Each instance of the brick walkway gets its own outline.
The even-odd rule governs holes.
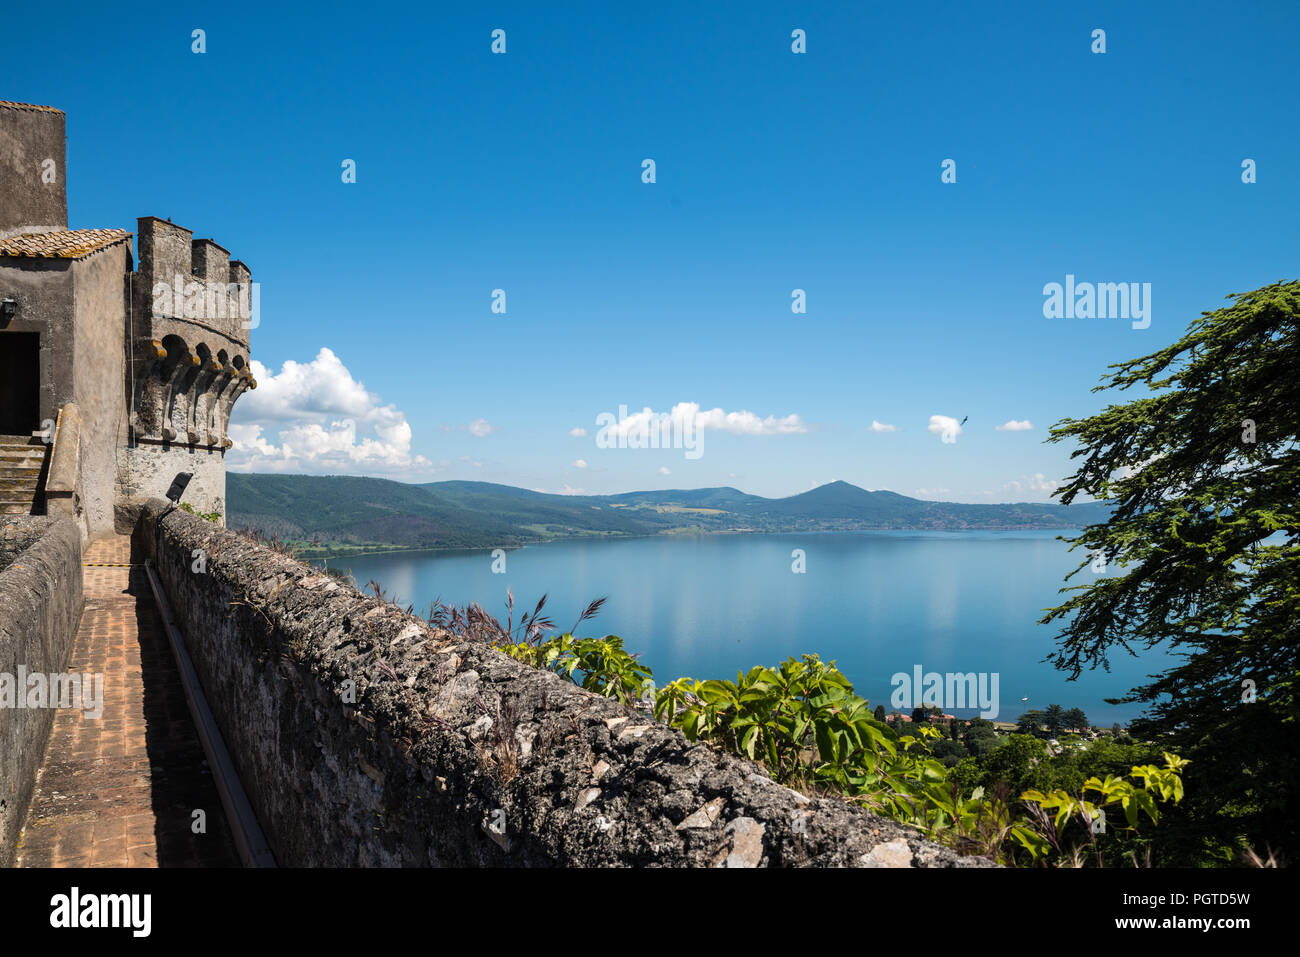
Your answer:
[[[70,707],[58,711],[19,844],[19,867],[206,866],[239,866],[220,801],[192,723],[173,658],[143,568],[94,567],[95,563],[129,563],[129,538],[115,537],[92,543],[83,558],[85,605],[68,672],[103,674],[103,714],[97,721]],[[205,810],[207,833],[192,834],[192,811]]]

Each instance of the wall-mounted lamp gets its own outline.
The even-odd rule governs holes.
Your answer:
[[[16,300],[10,298],[6,298],[0,301],[0,320],[7,322],[11,320],[16,316],[18,307]]]
[[[177,507],[192,477],[192,473],[186,472],[181,472],[176,475],[165,496],[171,503],[161,517],[165,516]]]
[[[177,474],[165,496],[174,504],[178,504],[185,491],[187,486],[192,478],[192,473],[186,472],[182,472]]]

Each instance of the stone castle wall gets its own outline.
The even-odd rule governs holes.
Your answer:
[[[134,561],[152,558],[216,719],[271,849],[281,866],[992,866],[986,859],[959,856],[910,830],[834,798],[810,799],[775,783],[759,765],[686,740],[681,732],[478,643],[456,638],[342,582],[156,500],[141,509],[133,537]]]
[[[60,674],[68,667],[83,606],[80,528],[72,521],[35,517],[8,517],[0,526],[0,680],[16,681],[20,667],[27,673]],[[0,707],[0,867],[13,866],[16,845],[54,719],[54,708]],[[19,694],[27,689],[13,688]]]

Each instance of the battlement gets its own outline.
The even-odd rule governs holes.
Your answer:
[[[137,337],[149,341],[176,335],[192,345],[215,334],[221,339],[212,343],[213,350],[247,351],[257,298],[248,267],[238,260],[231,260],[229,251],[210,238],[192,239],[192,230],[155,216],[139,217],[137,236],[139,266],[131,281]]]

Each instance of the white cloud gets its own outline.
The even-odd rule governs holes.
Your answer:
[[[870,428],[872,432],[881,433],[890,433],[897,432],[898,428],[894,425],[881,423],[873,419]]]
[[[565,495],[584,496],[590,494],[589,492],[583,489],[571,487],[566,482],[557,494]]]
[[[330,349],[323,347],[311,362],[285,361],[276,375],[255,359],[249,364],[259,387],[245,394],[235,408],[229,430],[233,445],[227,464],[234,471],[260,471],[387,475],[407,477],[436,471],[428,459],[411,453],[412,432],[404,414],[391,403],[383,404],[379,396],[366,390]]]
[[[996,426],[996,430],[1001,431],[1026,431],[1034,429],[1032,423],[1027,420],[1011,420],[1001,425]]]
[[[575,427],[568,432],[571,437],[578,438],[586,437],[588,434],[587,429],[580,427]]]
[[[661,466],[657,471],[657,474],[661,475],[666,476],[671,474],[671,470],[665,466]]]
[[[588,467],[588,463],[582,459],[577,459],[573,464],[573,466],[579,469],[585,469]]]
[[[938,435],[945,444],[952,444],[956,442],[957,438],[963,431],[961,424],[954,418],[942,415],[931,415],[927,429],[933,434]]]
[[[726,412],[719,408],[701,412],[697,403],[678,403],[673,410],[674,415],[688,409],[695,412],[697,427],[745,435],[793,434],[807,432],[807,428],[797,414],[791,414],[779,419],[771,415],[761,419],[750,411]]]
[[[1059,487],[1061,483],[1055,480],[1050,480],[1046,479],[1044,473],[1035,473],[1028,482],[1028,487],[1032,490],[1046,492],[1050,492]]]
[[[679,402],[667,413],[655,413],[649,406],[605,427],[612,437],[651,434],[654,421],[659,415],[668,415],[673,428],[684,432],[688,429],[721,431],[733,434],[753,436],[806,433],[809,429],[796,413],[779,418],[769,415],[765,419],[747,410],[728,412],[719,407],[702,411],[696,402]]]

